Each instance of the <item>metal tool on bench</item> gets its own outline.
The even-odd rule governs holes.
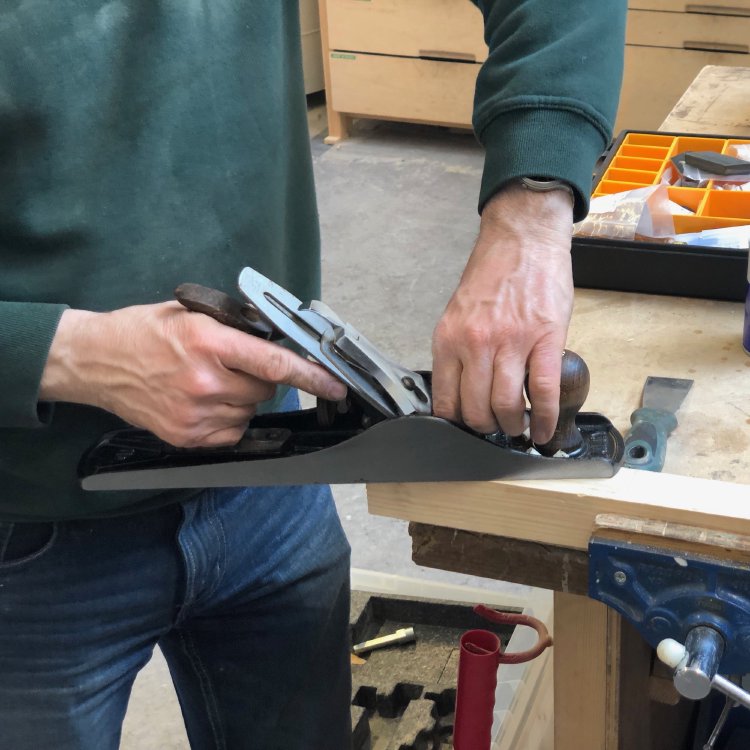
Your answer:
[[[631,414],[632,427],[625,437],[625,454],[624,465],[630,468],[654,471],[661,471],[665,462],[667,439],[677,425],[676,413],[693,384],[693,380],[649,376],[644,385],[642,397],[642,406]]]
[[[286,484],[487,480],[509,478],[610,477],[619,469],[623,454],[623,439],[606,417],[595,413],[578,413],[588,392],[588,372],[581,358],[569,351],[563,358],[561,418],[552,442],[535,450],[527,436],[512,437],[500,432],[486,436],[432,415],[430,373],[412,371],[389,360],[372,343],[320,301],[305,303],[253,269],[243,269],[238,284],[245,301],[240,302],[217,291],[185,284],[175,293],[184,305],[244,331],[268,339],[286,338],[347,385],[350,392],[344,402],[319,401],[316,409],[255,416],[240,443],[227,448],[183,449],[172,447],[144,430],[130,428],[107,434],[83,457],[78,468],[84,490],[155,489]],[[561,449],[568,457],[553,457]]]

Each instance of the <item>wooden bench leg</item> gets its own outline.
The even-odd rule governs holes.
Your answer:
[[[674,750],[693,746],[690,737],[693,715],[699,704],[683,699],[674,691],[674,701],[664,699],[670,685],[662,685],[666,680],[653,674],[654,652],[633,626],[614,611],[597,601],[580,596],[555,591],[554,598],[553,648],[554,662],[554,750]]]
[[[554,653],[554,722],[555,750],[612,750],[616,747],[607,743],[608,681],[607,676],[610,617],[605,605],[583,596],[554,592]]]

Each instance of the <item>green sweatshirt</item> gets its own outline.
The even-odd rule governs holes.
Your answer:
[[[232,291],[240,268],[251,265],[305,300],[319,295],[319,238],[301,65],[297,0],[25,0],[0,6],[0,520],[60,519],[129,512],[185,497],[185,493],[88,493],[81,490],[75,473],[80,456],[103,432],[123,426],[118,418],[94,407],[37,401],[40,379],[60,315],[66,307],[99,311],[169,299],[176,285],[188,280]],[[625,3],[618,0],[557,0],[478,0],[486,19],[490,56],[480,75],[476,96],[475,129],[488,152],[479,206],[505,182],[521,174],[563,178],[577,188],[576,219],[585,215],[592,166],[609,139],[621,77]]]

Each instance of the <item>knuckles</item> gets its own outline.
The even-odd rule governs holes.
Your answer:
[[[528,390],[536,413],[540,416],[553,416],[556,410],[560,395],[560,378],[548,375],[541,376],[537,375],[529,379]]]
[[[488,326],[470,324],[465,326],[462,334],[462,338],[470,352],[483,352],[487,351],[498,337],[496,331],[494,331]]]
[[[271,383],[289,383],[293,378],[295,373],[290,352],[277,345],[268,348],[268,352],[260,363],[259,372],[261,379]]]
[[[202,447],[209,447],[207,448],[236,445],[241,440],[245,432],[246,425],[224,430],[215,434],[196,439],[193,444],[186,446],[195,448]]]
[[[455,421],[459,416],[456,402],[452,399],[433,394],[433,399],[432,406],[433,412],[436,416]]]
[[[523,341],[524,337],[520,327],[509,325],[505,322],[493,319],[483,322],[472,320],[461,322],[449,322],[443,319],[436,326],[433,337],[433,355],[437,353],[450,352],[458,353],[463,352],[470,356],[485,356],[489,353],[494,354],[499,351],[512,351],[523,349],[516,344]]]
[[[215,374],[209,370],[202,368],[195,368],[185,373],[182,388],[183,392],[192,400],[201,401],[213,398],[220,394],[221,390],[221,385]]]
[[[496,420],[488,418],[486,415],[482,416],[476,415],[469,413],[463,413],[463,422],[474,431],[484,434],[490,434],[498,430],[498,424]]]
[[[202,424],[174,424],[155,431],[158,437],[175,447],[189,449],[205,447],[216,447],[228,445],[234,445],[240,441],[244,434],[247,427],[247,421],[241,424],[228,425],[224,428],[207,427]]]
[[[487,434],[494,432],[498,429],[498,424],[496,416],[490,409],[489,402],[485,405],[478,402],[474,404],[461,403],[461,419],[467,426],[476,431]]]

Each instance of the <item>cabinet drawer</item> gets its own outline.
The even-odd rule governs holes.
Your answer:
[[[695,14],[742,15],[750,15],[750,0],[707,0],[703,2],[691,2],[687,0],[629,0],[628,9],[634,9],[677,12]]]
[[[639,10],[628,11],[626,38],[628,44],[658,47],[666,47],[721,52],[748,53],[750,36],[750,17],[727,16],[685,13],[675,13]]]
[[[625,129],[657,130],[680,97],[705,65],[746,66],[750,64],[750,56],[654,47],[629,47],[625,50],[625,68],[623,84],[615,129],[615,133]]]
[[[331,52],[330,56],[331,94],[333,109],[342,113],[360,116],[433,123],[450,126],[471,127],[475,83],[481,64],[460,63],[378,55]]]
[[[487,48],[483,40],[483,20],[481,12],[470,0],[327,0],[329,47],[334,50],[400,55],[415,57],[440,58],[481,62],[487,58]]]

